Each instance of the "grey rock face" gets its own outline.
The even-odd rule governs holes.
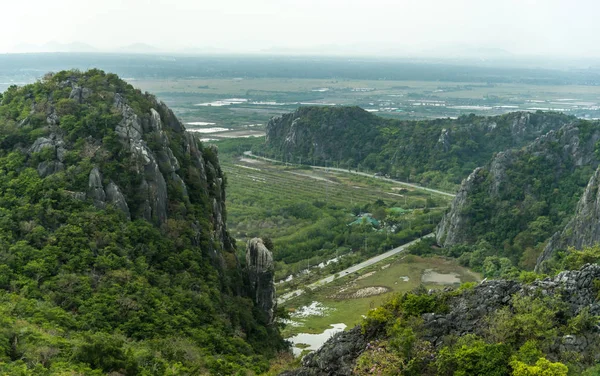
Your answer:
[[[253,238],[248,242],[246,252],[246,265],[250,282],[250,289],[252,292],[255,303],[260,308],[266,313],[269,323],[273,323],[274,315],[277,303],[276,298],[274,280],[274,266],[272,254],[266,247],[261,238]]]
[[[438,143],[441,147],[444,152],[446,152],[450,150],[451,144],[450,130],[443,128],[441,132],[440,136],[438,140]]]
[[[54,160],[43,161],[39,164],[37,169],[38,173],[41,177],[46,177],[64,169],[64,164],[63,164],[66,152],[65,143],[61,135],[57,133],[52,133],[46,137],[39,137],[28,150],[29,154],[39,153],[47,149],[51,149]]]
[[[47,148],[52,148],[56,152],[59,148],[64,156],[65,149],[64,148],[65,144],[62,136],[57,133],[52,133],[46,137],[39,137],[29,149],[28,152],[31,154],[40,152]]]
[[[445,214],[436,230],[436,239],[438,244],[447,247],[462,243],[468,241],[468,232],[462,230],[468,226],[469,218],[464,213],[464,209],[468,202],[468,196],[470,192],[480,179],[479,174],[483,168],[477,168],[462,182],[461,187],[453,200],[451,210]]]
[[[155,155],[149,148],[143,138],[144,130],[141,121],[132,108],[127,104],[122,96],[116,93],[114,105],[118,111],[122,113],[122,120],[116,127],[115,131],[124,143],[128,146],[134,157],[138,173],[143,174],[143,179],[140,185],[139,190],[144,197],[144,202],[142,206],[138,211],[141,216],[149,221],[155,221],[159,223],[164,223],[167,218],[167,186],[165,178],[161,172]],[[155,119],[157,115],[160,122],[160,117],[156,111],[152,110],[151,118]],[[165,134],[164,136],[165,142],[169,142]],[[160,126],[158,131],[163,130]]]
[[[84,88],[76,86],[74,86],[69,96],[70,99],[74,99],[75,100],[79,103],[83,103],[92,93],[90,89],[88,88]]]
[[[530,113],[520,113],[519,116],[513,119],[511,126],[511,132],[513,136],[522,137],[528,132],[530,121]]]
[[[54,142],[50,139],[45,137],[41,137],[37,139],[36,139],[34,143],[29,149],[29,153],[31,154],[40,152],[44,149],[49,148],[54,148]]]
[[[114,105],[121,113],[123,117],[121,121],[117,126],[115,130],[118,135],[123,139],[129,141],[131,145],[142,140],[142,125],[138,117],[130,106],[126,104],[125,99],[119,94],[115,94]]]
[[[53,126],[57,125],[59,121],[59,118],[57,114],[54,109],[53,109],[48,116],[47,115],[46,121],[48,125]]]
[[[452,299],[449,304],[450,312],[446,314],[427,314],[423,315],[426,332],[425,339],[437,346],[443,345],[443,337],[450,334],[457,335],[463,335],[473,333],[481,335],[485,328],[481,323],[484,316],[500,308],[507,306],[512,307],[513,295],[534,297],[539,296],[551,296],[560,297],[565,304],[567,317],[574,317],[584,309],[589,309],[593,315],[600,311],[600,305],[597,299],[593,280],[600,278],[600,265],[594,264],[588,264],[579,270],[562,272],[555,277],[536,281],[530,284],[523,284],[514,281],[496,280],[481,283],[472,290]],[[600,333],[597,328],[586,334],[595,338],[593,346],[581,347],[581,350],[595,354],[596,358],[600,358],[600,354],[596,353],[596,348],[600,343]],[[557,348],[553,350],[558,353],[561,349]]]
[[[329,340],[317,351],[309,354],[302,359],[302,368],[292,371],[282,373],[281,376],[309,376],[352,375],[354,364],[359,355],[364,351],[367,345],[367,341],[361,331],[360,325],[348,331],[338,333]]]
[[[44,161],[40,163],[39,162],[37,169],[37,171],[40,177],[44,178],[48,176],[57,172],[65,170],[64,169],[64,164],[58,161]]]
[[[125,213],[128,219],[131,219],[129,208],[125,198],[118,186],[113,182],[111,181],[107,186],[105,191],[106,195],[107,202],[112,205],[118,208]]]
[[[600,168],[598,168],[590,179],[583,194],[578,203],[574,216],[561,232],[555,233],[546,245],[543,252],[538,258],[536,266],[536,271],[544,271],[544,262],[550,259],[559,250],[564,250],[568,247],[573,247],[577,250],[587,246],[592,246],[600,241]]]
[[[106,200],[106,195],[103,187],[102,180],[102,176],[98,168],[94,167],[91,171],[89,175],[88,184],[88,190],[87,197],[92,199],[97,206],[101,206],[103,207]]]

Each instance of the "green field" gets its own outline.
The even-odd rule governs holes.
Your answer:
[[[316,315],[305,318],[291,318],[295,325],[287,325],[284,331],[284,336],[289,337],[300,332],[309,333],[321,333],[333,323],[343,323],[350,327],[357,325],[361,320],[363,315],[371,309],[379,306],[393,294],[411,291],[422,285],[427,289],[435,289],[450,286],[457,286],[461,283],[479,281],[479,275],[461,266],[454,260],[436,257],[424,258],[402,253],[363,270],[359,273],[344,277],[314,291],[306,293],[284,304],[287,311],[293,314],[298,308],[308,305],[315,301],[323,304],[327,309],[326,314],[321,316]],[[359,298],[353,297],[356,292],[369,287],[385,287],[388,291],[383,294]],[[444,282],[440,279],[438,283],[422,281],[425,270],[431,270],[441,274],[440,278],[445,277],[449,279]]]
[[[331,172],[272,163],[240,156],[243,149],[248,148],[261,140],[230,140],[217,143],[223,168],[227,177],[227,189],[228,225],[230,233],[237,239],[239,256],[242,260],[246,241],[254,237],[270,238],[274,245],[274,255],[276,262],[276,279],[279,280],[339,255],[345,255],[340,262],[331,264],[325,268],[312,268],[310,275],[279,287],[282,292],[301,283],[307,283],[322,275],[334,272],[431,232],[449,204],[450,198],[411,188],[374,178],[337,172]],[[378,226],[362,223],[352,225],[363,213],[370,213],[372,218],[379,222]]]

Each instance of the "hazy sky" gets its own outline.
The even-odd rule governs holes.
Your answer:
[[[0,52],[15,52],[27,45],[41,45],[51,42],[83,42],[100,49],[113,49],[134,43],[146,43],[162,49],[201,48],[212,47],[241,52],[273,48],[304,49],[326,53],[333,50],[331,45],[341,46],[346,50],[365,52],[385,49],[412,54],[419,51],[490,48],[501,48],[517,54],[600,56],[600,24],[597,20],[600,10],[600,0],[328,0],[108,0],[96,1],[74,0],[0,0],[2,14]]]

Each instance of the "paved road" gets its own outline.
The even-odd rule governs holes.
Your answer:
[[[326,277],[306,286],[306,288],[314,289],[329,283],[336,279],[336,275],[340,278],[365,268],[388,258],[401,252],[413,244],[425,238],[434,237],[433,233],[427,235],[398,247],[360,263],[350,267],[338,273]],[[278,304],[281,304],[300,295],[305,291],[303,289],[299,289],[290,292],[278,297]]]
[[[405,186],[420,190],[438,194],[443,195],[449,197],[455,197],[455,194],[442,191],[434,189],[424,187],[412,183],[404,182],[396,180],[383,177],[377,177],[375,178]],[[344,169],[331,167],[315,166],[308,165],[308,167],[315,169],[327,171],[333,171],[347,173],[369,177],[374,178],[373,174],[365,173],[366,172],[351,171]],[[282,162],[270,158],[262,157],[254,155],[251,151],[245,151],[243,154],[246,156],[267,161],[277,163],[282,163]]]

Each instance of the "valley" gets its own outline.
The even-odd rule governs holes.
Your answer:
[[[597,219],[600,127],[595,118],[599,99],[588,85],[523,80],[474,81],[275,77],[130,77],[133,87],[113,74],[94,70],[58,72],[23,88],[10,87],[0,95],[0,200],[3,205],[0,223],[0,319],[11,328],[0,332],[0,372],[12,373],[19,367],[57,371],[138,374],[159,368],[159,374],[267,374],[286,371],[293,375],[330,373],[349,374],[394,373],[399,364],[407,374],[450,374],[492,366],[503,375],[539,363],[579,373],[597,362],[598,286],[600,282]],[[470,352],[475,360],[463,364],[463,351]],[[136,88],[157,92],[162,101]],[[93,357],[94,350],[107,356],[100,361]],[[296,359],[288,358],[286,338]]]

